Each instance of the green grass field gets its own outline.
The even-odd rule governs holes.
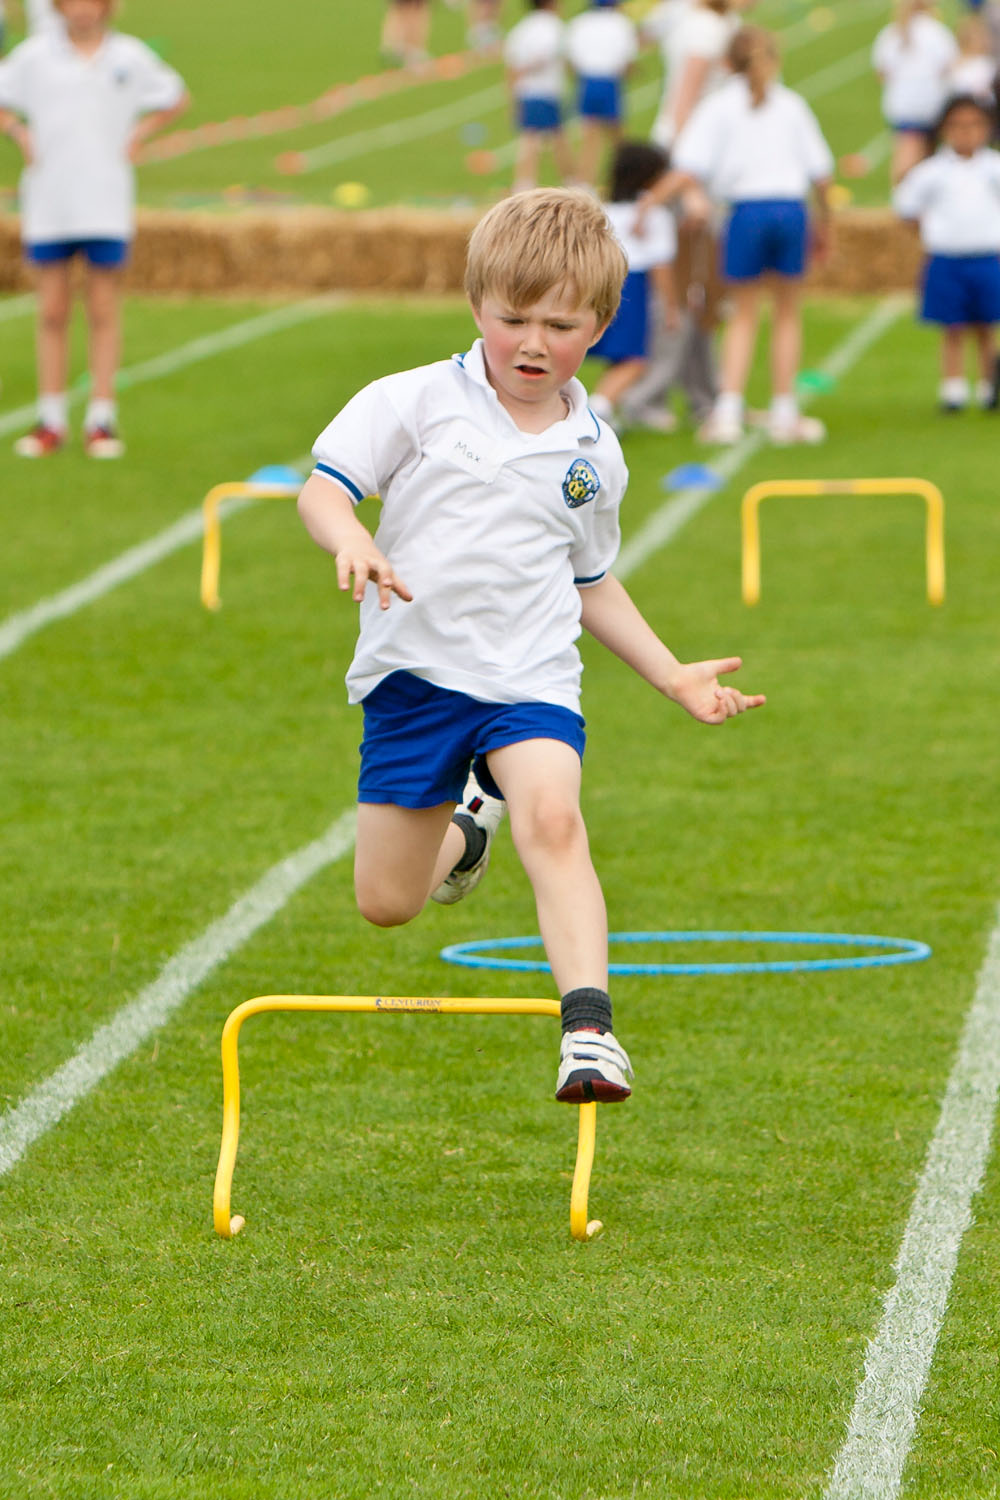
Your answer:
[[[585,643],[585,811],[613,928],[887,933],[927,941],[933,958],[912,966],[841,973],[618,979],[615,1024],[637,1067],[635,1098],[600,1115],[591,1204],[606,1233],[580,1246],[567,1228],[576,1115],[551,1103],[558,1038],[548,1019],[263,1017],[247,1024],[241,1049],[244,1116],[232,1201],[248,1227],[231,1243],[212,1233],[212,1188],[221,1132],[220,1028],[236,1003],[261,992],[549,995],[547,976],[463,971],[439,961],[444,943],[534,932],[533,901],[504,831],[486,883],[467,902],[390,933],[365,927],[354,908],[346,847],[199,976],[196,944],[243,896],[353,807],[360,720],[342,689],[357,621],[287,501],[261,503],[224,523],[221,613],[200,609],[195,531],[117,581],[102,570],[187,517],[214,483],[301,458],[332,413],[367,380],[468,347],[473,325],[458,300],[334,300],[313,306],[133,298],[127,308],[123,464],[89,463],[77,447],[34,466],[10,454],[34,396],[31,302],[0,298],[0,480],[8,566],[0,571],[0,874],[4,963],[0,997],[0,1500],[461,1500],[484,1493],[535,1500],[982,1500],[1000,1495],[997,1321],[1000,1177],[989,1163],[946,1300],[901,1479],[834,1491],[832,1477],[996,918],[1000,833],[996,812],[998,415],[937,416],[935,338],[903,309],[814,404],[831,434],[819,449],[757,450],[668,542],[635,554],[628,586],[661,635],[685,658],[742,652],[745,684],[770,696],[764,711],[714,731],[687,720],[593,643]],[[140,191],[146,203],[212,202],[232,183],[324,202],[340,180],[365,181],[375,203],[491,198],[507,182],[509,129],[501,102],[391,151],[364,144],[315,174],[281,176],[274,157],[453,107],[499,83],[493,65],[454,80],[423,83],[305,129],[145,166]],[[193,86],[192,124],[313,99],[332,84],[376,71],[380,3],[267,10],[225,0],[129,0],[121,26],[155,40]],[[862,62],[886,7],[838,3],[825,30],[802,0],[762,0],[757,16],[785,31],[786,77],[808,90],[838,156],[879,137],[877,88]],[[921,505],[914,499],[767,500],[763,512],[763,596],[756,610],[740,603],[739,495],[758,479],[899,474],[931,478],[946,494],[948,598],[939,610],[924,600]],[[685,425],[676,437],[628,434],[627,546],[671,503],[663,476],[704,454]],[[872,327],[875,304],[832,300],[809,307],[805,365],[816,371]],[[133,1003],[170,983],[173,1012],[114,1051]],[[648,56],[634,85],[636,129],[652,116],[659,72]],[[467,173],[470,122],[501,157],[492,175]],[[461,47],[461,18],[437,6],[435,49]],[[851,185],[860,202],[884,198],[885,162]],[[794,954],[691,946],[690,959]],[[948,1214],[939,1195],[922,1232],[936,1246]],[[993,1110],[1000,1043],[981,1055]],[[73,377],[84,367],[83,327],[75,327]],[[4,149],[0,190],[17,175]]]
[[[934,958],[913,967],[839,974],[619,980],[618,1027],[638,1066],[635,1099],[601,1115],[592,1202],[606,1235],[582,1247],[567,1232],[576,1115],[552,1104],[556,1033],[548,1020],[270,1017],[248,1023],[243,1040],[244,1122],[233,1200],[248,1228],[228,1244],[211,1232],[211,1195],[221,1124],[218,1040],[227,1011],[255,993],[546,994],[545,976],[461,972],[436,958],[445,941],[533,932],[530,891],[503,836],[487,883],[467,903],[391,933],[366,928],[353,909],[348,855],[329,864],[194,990],[173,1016],[23,1153],[2,1180],[0,1496],[100,1500],[324,1500],[365,1495],[587,1497],[821,1497],[837,1455],[994,918],[1000,845],[995,803],[997,511],[992,490],[997,418],[936,416],[933,339],[904,313],[816,407],[831,427],[824,448],[756,454],[676,537],[634,569],[629,587],[682,656],[743,652],[747,685],[769,692],[767,710],[717,731],[696,727],[598,649],[586,646],[586,811],[614,927],[885,932],[929,941]],[[3,1100],[11,1112],[281,858],[315,838],[352,804],[359,720],[343,701],[355,617],[286,503],[270,502],[225,523],[221,614],[201,611],[193,543],[31,636],[1,659],[4,977],[0,1013]],[[100,466],[71,451],[33,467],[0,450],[7,547],[2,616],[52,596],[192,509],[210,484],[302,455],[331,412],[374,375],[466,347],[471,323],[459,303],[349,303],[126,392],[127,462]],[[965,1242],[905,1475],[906,1496],[996,1496],[996,1170],[991,1169]],[[897,473],[931,477],[947,495],[948,603],[935,611],[923,599],[921,514],[914,500],[767,501],[762,605],[750,612],[739,601],[738,494],[755,478]],[[252,305],[133,302],[127,352],[132,364],[258,314]],[[699,453],[686,435],[628,437],[627,537],[667,501],[660,476]],[[807,363],[817,366],[871,315],[870,305],[838,302],[810,310]],[[6,321],[3,414],[32,396],[29,317]]]
[[[498,64],[494,61],[450,81],[429,79],[367,102],[358,101],[331,119],[145,164],[139,175],[140,200],[149,205],[225,209],[248,201],[327,202],[341,182],[362,182],[373,205],[398,202],[437,205],[490,200],[509,186],[512,167],[511,127]],[[119,25],[151,41],[187,79],[194,105],[179,129],[309,102],[331,87],[383,70],[377,48],[383,0],[357,0],[349,6],[318,6],[295,0],[280,9],[216,0],[209,7],[190,0],[128,0]],[[884,134],[878,110],[878,85],[868,61],[872,38],[889,11],[887,0],[853,0],[830,7],[805,0],[761,0],[753,16],[778,30],[784,48],[786,81],[810,97],[837,157],[874,147],[871,172],[845,183],[857,203],[883,202],[887,193]],[[629,126],[638,135],[647,131],[655,113],[662,73],[655,48],[643,54],[630,87]],[[431,41],[435,54],[460,50],[465,46],[462,12],[437,5]],[[317,151],[331,149],[336,159],[317,158],[302,175],[285,176],[277,164],[284,153]],[[14,149],[0,141],[0,190],[11,198],[19,169]],[[507,0],[502,16],[509,25],[523,12],[519,0]],[[948,0],[943,13],[953,17],[960,9],[956,0]],[[566,0],[565,15],[581,9],[581,0]],[[379,134],[395,124],[398,136]]]

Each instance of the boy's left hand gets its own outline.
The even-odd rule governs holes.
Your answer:
[[[669,696],[701,723],[718,724],[749,709],[761,706],[767,701],[764,694],[747,695],[736,688],[719,682],[719,676],[738,670],[742,664],[741,658],[727,658],[679,665],[670,686]]]

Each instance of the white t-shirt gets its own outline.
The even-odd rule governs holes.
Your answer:
[[[943,255],[986,255],[1000,252],[1000,153],[984,148],[969,158],[959,157],[951,148],[943,148],[910,170],[894,191],[892,204],[903,218],[919,220],[922,244],[929,253]]]
[[[554,12],[541,10],[530,13],[512,28],[504,43],[504,60],[508,68],[518,73],[513,82],[513,91],[518,98],[545,99],[560,99],[563,92],[565,80],[564,57],[564,24]]]
[[[997,76],[997,61],[991,56],[973,55],[959,57],[948,72],[947,79],[947,92],[951,96],[968,94],[992,103],[994,82]]]
[[[677,133],[674,115],[682,78],[689,60],[706,60],[709,64],[702,90],[701,98],[719,88],[731,76],[724,62],[729,43],[742,23],[737,15],[722,15],[698,5],[688,5],[686,12],[668,32],[663,46],[665,70],[664,90],[657,117],[651,132],[653,139],[668,149],[672,145]]]
[[[620,78],[638,54],[638,35],[634,22],[616,9],[598,8],[585,11],[569,21],[566,30],[566,52],[572,67],[579,76],[589,78]]]
[[[145,113],[175,106],[185,93],[182,79],[137,38],[109,31],[96,54],[87,58],[71,45],[62,27],[54,27],[21,43],[0,65],[0,105],[25,117],[32,135],[34,162],[22,173],[20,191],[23,239],[29,243],[82,238],[130,238],[133,226],[134,174],[126,152],[136,120]]]
[[[745,78],[732,76],[718,91],[701,101],[678,138],[673,155],[673,166],[698,178],[714,198],[729,202],[756,200],[805,200],[812,184],[833,176],[834,160],[811,108],[801,96],[781,84],[772,84],[763,103],[755,107]]]
[[[949,29],[930,15],[918,14],[911,20],[908,37],[905,43],[897,25],[891,24],[878,33],[872,51],[873,66],[884,79],[882,102],[883,115],[890,124],[932,126],[936,121],[947,96],[947,74],[958,55],[957,42]]]
[[[629,271],[646,271],[656,266],[671,264],[676,259],[677,237],[674,217],[666,207],[656,206],[647,213],[642,235],[635,234],[634,227],[638,210],[635,202],[605,203],[605,211],[615,234],[626,255]]]
[[[26,0],[25,7],[26,28],[29,36],[37,34],[44,31],[54,24],[61,25],[61,18],[55,9],[52,0]]]
[[[350,702],[359,702],[389,673],[402,669],[485,702],[543,701],[578,711],[582,667],[575,643],[581,631],[578,587],[600,582],[616,557],[620,539],[618,513],[628,476],[616,435],[590,412],[583,384],[573,378],[563,390],[571,407],[566,418],[537,435],[520,432],[487,381],[480,339],[466,354],[377,380],[357,394],[323,431],[313,447],[319,473],[340,484],[356,500],[377,492],[383,504],[375,541],[415,596],[410,604],[394,599],[389,610],[380,609],[376,587],[369,585],[362,603],[360,636],[347,679]]]

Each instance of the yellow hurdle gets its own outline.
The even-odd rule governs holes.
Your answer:
[[[291,484],[271,484],[247,482],[227,482],[214,486],[205,497],[202,505],[204,524],[201,576],[201,601],[204,607],[213,611],[220,609],[219,582],[221,563],[221,531],[220,508],[224,501],[239,499],[295,499],[301,490],[301,481]]]
[[[945,595],[944,524],[944,501],[940,489],[931,482],[917,478],[865,478],[850,480],[780,480],[757,483],[745,492],[742,502],[742,597],[746,605],[759,603],[761,560],[759,510],[762,501],[770,496],[873,495],[887,496],[914,495],[924,498],[926,509],[925,555],[927,599],[933,605],[943,604]]]
[[[560,1016],[560,1002],[552,999],[464,998],[365,996],[270,995],[253,998],[236,1007],[226,1021],[222,1036],[223,1104],[223,1132],[214,1192],[214,1229],[223,1238],[232,1238],[244,1227],[245,1219],[230,1212],[231,1188],[239,1137],[240,1103],[238,1039],[241,1026],[250,1016],[267,1012],[327,1012],[539,1015]],[[582,1242],[593,1238],[603,1227],[600,1221],[588,1219],[588,1200],[596,1137],[596,1103],[580,1105],[577,1157],[571,1193],[570,1225],[572,1237]]]

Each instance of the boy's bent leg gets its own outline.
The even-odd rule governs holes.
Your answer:
[[[460,829],[450,822],[456,804],[449,802],[425,809],[412,809],[390,804],[360,802],[359,806],[355,858],[355,892],[361,914],[375,925],[387,927],[407,923],[421,911],[431,892],[462,857],[465,839]]]

